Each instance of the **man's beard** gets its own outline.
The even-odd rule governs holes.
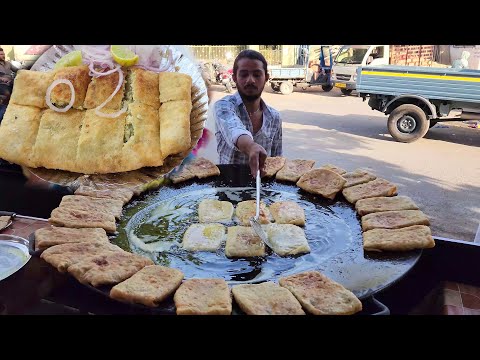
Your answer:
[[[237,89],[243,100],[248,102],[252,102],[256,100],[261,97],[262,92],[263,90],[263,86],[260,90],[259,88],[258,94],[252,95],[248,95],[244,93],[242,89],[240,89],[237,85]]]

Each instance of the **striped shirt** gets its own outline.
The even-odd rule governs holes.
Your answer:
[[[262,146],[266,151],[268,156],[282,156],[282,123],[279,112],[268,105],[261,99],[261,105],[263,109],[263,123],[261,129],[256,133],[252,135],[253,131],[253,127],[247,111],[244,105],[239,92],[225,97],[217,101],[214,105],[215,133],[217,141],[217,149],[220,164],[248,164],[248,156],[240,151],[236,146],[237,139],[244,134],[250,136],[254,142]]]

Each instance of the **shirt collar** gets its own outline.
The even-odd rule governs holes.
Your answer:
[[[243,101],[238,91],[233,95],[234,97],[236,106],[241,106],[243,105]],[[263,108],[265,112],[267,110],[267,106],[263,99],[261,98],[260,100],[262,108]]]

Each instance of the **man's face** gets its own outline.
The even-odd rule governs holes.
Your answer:
[[[0,50],[0,61],[4,61],[5,59],[5,54],[3,50]]]
[[[263,64],[260,60],[256,60],[247,58],[242,58],[237,62],[238,68],[236,74],[233,74],[233,79],[237,85],[237,90],[244,99],[251,101],[258,99],[262,94],[265,84],[268,79],[268,74],[265,74]]]

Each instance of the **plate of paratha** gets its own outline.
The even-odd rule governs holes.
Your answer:
[[[81,185],[87,184],[98,189],[121,186],[131,189],[136,193],[141,193],[147,184],[158,179],[180,164],[196,145],[202,134],[208,108],[208,98],[206,86],[199,68],[194,58],[190,56],[185,46],[162,46],[168,50],[174,65],[169,70],[159,74],[187,75],[191,80],[190,106],[175,106],[177,94],[166,87],[160,97],[168,106],[163,107],[167,117],[173,122],[177,116],[186,116],[182,113],[188,110],[190,119],[189,128],[184,129],[181,135],[190,134],[186,146],[176,148],[178,132],[174,126],[165,125],[164,133],[169,135],[170,143],[165,145],[165,157],[161,166],[151,158],[152,148],[144,145],[143,139],[138,141],[128,149],[122,148],[121,161],[112,160],[105,168],[105,154],[115,153],[115,147],[105,146],[98,154],[97,159],[102,159],[92,171],[81,171],[86,168],[71,166],[72,156],[67,150],[63,157],[54,158],[55,152],[51,150],[52,142],[57,141],[68,148],[68,139],[72,144],[71,149],[81,150],[80,142],[84,149],[84,158],[77,156],[87,167],[93,164],[90,153],[99,148],[91,145],[101,138],[110,142],[110,138],[116,138],[119,145],[130,126],[119,128],[116,135],[114,127],[107,127],[103,124],[112,120],[108,118],[99,119],[94,116],[82,121],[90,126],[100,123],[106,131],[92,131],[90,135],[75,139],[78,134],[65,130],[63,135],[53,139],[48,135],[57,118],[43,119],[37,131],[26,130],[31,139],[38,139],[39,144],[32,142],[31,147],[46,150],[41,153],[45,167],[28,166],[28,161],[22,164],[26,173],[47,181],[76,189]],[[37,60],[30,71],[48,74],[63,56],[78,48],[73,45],[54,45]],[[143,79],[135,75],[136,83],[132,80],[129,69],[125,73],[125,88],[124,99],[129,97],[127,91],[151,104],[152,95],[141,93]],[[151,115],[143,106],[129,104],[129,112],[142,121],[125,125],[139,126],[136,134],[148,133],[141,127],[152,119],[159,111],[153,111]],[[88,109],[96,105],[94,97],[102,95],[102,88],[97,82],[96,86],[85,84],[86,94],[83,105]],[[37,116],[31,111],[26,114],[23,108],[13,109],[15,105],[19,106],[12,95],[12,110],[24,115]],[[52,90],[52,100],[60,101],[62,94],[55,94]],[[177,79],[167,79],[163,83],[177,85]],[[69,74],[65,77],[80,77],[80,74]],[[64,114],[77,112],[74,107]],[[145,165],[135,170],[136,163]],[[107,114],[115,109],[105,109]],[[22,76],[20,72],[19,85]],[[80,119],[70,119],[73,122]],[[47,157],[45,153],[53,155]],[[54,114],[58,117],[63,114]],[[129,136],[134,137],[130,131]],[[106,84],[103,88],[105,92]],[[59,161],[62,166],[58,166]]]

